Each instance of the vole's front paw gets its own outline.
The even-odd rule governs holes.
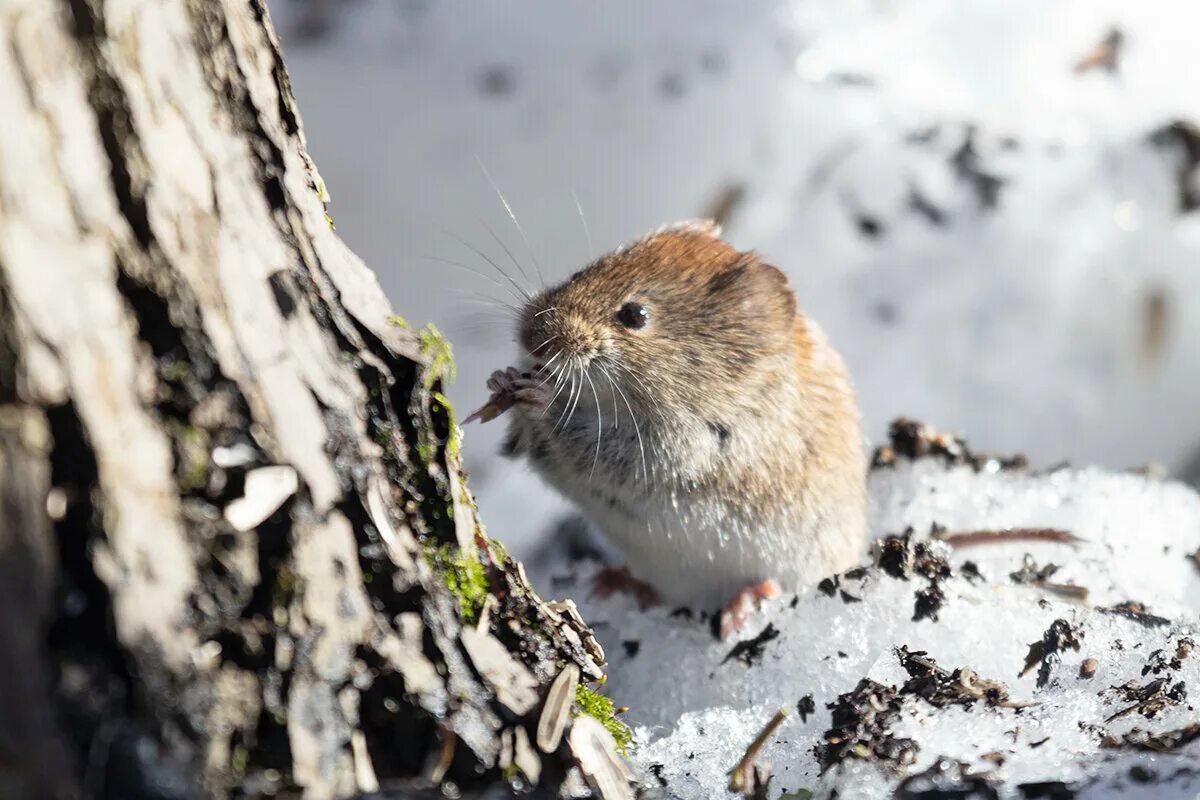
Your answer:
[[[747,620],[761,605],[762,601],[778,597],[782,593],[779,585],[772,579],[768,579],[760,583],[741,590],[725,607],[721,614],[720,629],[720,638],[725,639],[740,630]]]
[[[487,422],[499,416],[509,409],[518,400],[516,396],[519,381],[528,376],[528,373],[522,373],[515,368],[511,367],[504,370],[495,370],[485,383],[491,394],[484,406],[471,414],[462,421],[464,425],[477,420]]]
[[[540,410],[546,408],[553,399],[557,384],[552,377],[526,373],[521,373],[513,382],[513,398],[516,403],[528,408]]]
[[[595,598],[606,599],[619,592],[631,594],[637,599],[640,608],[644,609],[659,602],[659,597],[656,591],[648,584],[633,577],[627,567],[604,567],[592,579],[591,593]]]

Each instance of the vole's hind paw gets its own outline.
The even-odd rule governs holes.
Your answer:
[[[740,630],[750,616],[758,610],[764,600],[772,599],[781,595],[781,589],[774,579],[767,579],[758,584],[743,589],[726,605],[721,614],[720,629],[720,638],[725,639]]]
[[[627,567],[603,567],[592,579],[591,596],[601,599],[606,599],[619,592],[627,593],[633,595],[639,603],[640,608],[644,609],[659,602],[659,597],[656,591],[648,584],[633,577]]]

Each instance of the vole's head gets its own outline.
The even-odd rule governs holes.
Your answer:
[[[674,403],[699,411],[738,391],[744,377],[792,345],[796,300],[784,274],[752,254],[737,251],[719,238],[719,229],[709,224],[686,223],[664,228],[619,251],[603,256],[562,284],[537,295],[522,311],[518,338],[531,366],[558,375],[560,381],[590,378],[604,397],[611,379],[632,403],[647,411]]]

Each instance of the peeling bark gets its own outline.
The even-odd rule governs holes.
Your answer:
[[[260,0],[0,0],[0,315],[0,649],[0,795],[123,798],[301,794],[327,798],[397,788],[417,791],[449,780],[467,788],[509,779],[556,788],[571,776],[603,774],[606,795],[631,796],[611,739],[600,724],[562,733],[562,697],[547,723],[539,719],[550,686],[565,668],[593,682],[602,678],[603,655],[571,604],[546,603],[482,531],[457,458],[457,427],[440,391],[443,365],[434,338],[388,322],[390,309],[373,276],[331,229],[270,21]],[[486,582],[488,600],[478,609],[455,595],[440,552]]]

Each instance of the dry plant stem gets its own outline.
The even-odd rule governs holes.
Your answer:
[[[948,533],[935,533],[933,537],[955,548],[960,548],[988,544],[996,544],[1014,542],[1045,542],[1075,544],[1084,541],[1068,531],[1045,528],[1014,528],[1001,530],[986,530]]]
[[[730,772],[729,791],[741,794],[747,794],[753,791],[756,781],[754,770],[757,759],[761,751],[787,717],[789,712],[785,709],[780,709],[776,713],[751,743],[740,761]]]

